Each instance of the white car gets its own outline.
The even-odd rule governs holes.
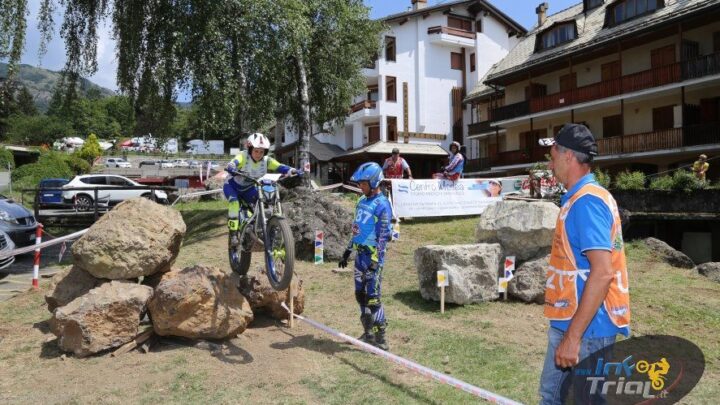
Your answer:
[[[105,188],[98,191],[98,204],[103,206],[112,205],[131,198],[142,197],[151,198],[154,192],[156,201],[163,203],[167,203],[168,196],[164,191],[141,188],[146,186],[124,177],[116,175],[94,174],[88,175],[80,175],[75,177],[67,184],[63,188],[64,190],[62,194],[64,202],[73,204],[76,209],[80,211],[86,211],[94,208],[94,190],[75,190],[75,188],[85,188],[92,187]],[[139,187],[135,189],[123,189],[113,190],[112,187],[132,187],[130,186]]]
[[[0,252],[6,252],[14,250],[16,246],[12,240],[6,232],[0,231]],[[15,256],[11,256],[0,259],[0,270],[4,269],[8,267],[13,264],[15,260]],[[8,273],[0,272],[0,280],[9,274]]]
[[[190,163],[186,160],[182,159],[177,159],[173,161],[174,167],[182,168],[186,168],[190,167]]]
[[[159,161],[161,169],[162,168],[172,168],[176,167],[175,163],[174,161],[164,160]]]
[[[105,167],[126,168],[130,168],[132,167],[130,163],[124,159],[123,158],[119,158],[109,157],[111,158],[106,158],[105,163]]]

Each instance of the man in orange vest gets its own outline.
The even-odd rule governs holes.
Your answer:
[[[391,157],[386,159],[383,165],[383,174],[386,179],[402,179],[404,172],[407,172],[409,179],[412,179],[412,173],[409,166],[407,162],[404,158],[400,157],[400,153],[398,148],[393,148]]]
[[[563,404],[573,379],[575,403],[594,403],[603,402],[601,391],[592,392],[587,384],[578,383],[577,379],[595,376],[577,377],[582,373],[573,373],[573,368],[581,361],[594,367],[594,357],[609,359],[609,352],[618,334],[629,335],[630,312],[628,279],[619,212],[616,203],[611,194],[597,183],[591,171],[592,160],[597,154],[597,143],[587,127],[577,124],[566,124],[554,138],[540,139],[540,145],[552,146],[550,168],[556,177],[568,190],[561,200],[561,209],[557,219],[546,280],[544,314],[550,321],[547,352],[540,383],[541,404]]]

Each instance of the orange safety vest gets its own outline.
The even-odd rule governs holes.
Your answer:
[[[399,156],[396,162],[392,162],[392,158],[386,158],[386,165],[389,165],[385,171],[385,178],[403,178],[403,158]]]
[[[572,250],[565,228],[565,220],[572,206],[577,200],[586,195],[598,196],[610,209],[613,216],[613,222],[610,232],[613,243],[611,253],[611,262],[615,275],[603,304],[606,311],[614,325],[620,328],[628,326],[630,321],[629,289],[626,259],[623,246],[621,222],[616,202],[609,192],[600,186],[593,184],[587,184],[579,189],[561,208],[556,224],[548,270],[546,274],[546,282],[544,315],[551,320],[570,320],[577,310],[579,301],[577,283],[577,277],[587,280],[590,269],[579,269]]]

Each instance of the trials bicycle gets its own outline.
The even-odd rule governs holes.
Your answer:
[[[234,244],[230,233],[228,239],[228,252],[231,269],[241,276],[245,276],[249,270],[253,246],[257,243],[261,244],[263,250],[266,274],[271,285],[276,291],[288,289],[293,276],[295,255],[294,248],[294,239],[288,221],[283,215],[278,186],[279,174],[267,174],[258,179],[253,178],[242,172],[227,172],[232,176],[238,175],[253,182],[258,192],[258,198],[252,208],[241,199],[240,204],[240,209],[245,215],[249,210],[249,218],[237,238],[238,243]],[[301,175],[299,171],[297,176]]]

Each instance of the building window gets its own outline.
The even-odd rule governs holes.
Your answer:
[[[604,0],[584,0],[584,10],[587,11],[598,7],[603,4]]]
[[[452,16],[448,16],[448,27],[466,31],[472,31],[472,20]]]
[[[388,116],[387,119],[387,140],[393,142],[397,141],[397,117]]]
[[[463,60],[463,55],[460,53],[451,52],[451,69],[459,70],[463,70],[464,61]]]
[[[620,1],[607,8],[606,15],[606,26],[614,26],[635,18],[651,13],[664,6],[664,0],[623,0],[625,1]]]
[[[475,57],[475,53],[471,53],[473,54],[470,54],[470,71],[473,72],[476,70],[476,64]]]
[[[548,49],[573,40],[577,38],[577,34],[575,22],[573,22],[554,25],[546,30],[540,35],[536,46],[536,50],[541,50]]]
[[[612,116],[603,117],[603,138],[609,138],[623,135],[623,115],[614,115]]]
[[[387,76],[386,79],[386,100],[395,102],[397,99],[397,95],[396,78],[391,76]]]
[[[577,87],[577,77],[575,72],[560,76],[559,82],[560,92],[564,92],[569,91]]]
[[[390,61],[395,62],[396,60],[396,41],[395,37],[391,37],[387,36],[385,38],[385,57],[386,61]]]
[[[713,48],[714,52],[720,52],[720,32],[715,32],[713,35]]]
[[[481,31],[482,33],[482,20],[477,20],[476,22],[475,20],[476,28],[476,32],[480,33]]]

